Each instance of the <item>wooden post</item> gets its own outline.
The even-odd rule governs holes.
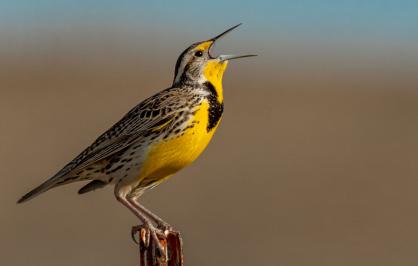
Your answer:
[[[149,244],[147,248],[144,242],[146,231],[148,229],[142,227],[138,230],[139,238],[139,242],[140,262],[139,266],[183,266],[182,240],[179,232],[175,231],[169,231],[165,239],[160,238],[160,242],[164,249],[167,254],[168,259],[164,263],[164,260],[158,256],[158,253],[155,241],[152,237],[149,240]]]

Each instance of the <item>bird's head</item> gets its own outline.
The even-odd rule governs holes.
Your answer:
[[[186,81],[189,81],[202,83],[208,81],[214,83],[221,82],[223,74],[228,64],[228,60],[246,57],[254,56],[256,55],[220,55],[215,57],[210,53],[215,43],[215,42],[242,24],[238,24],[211,39],[193,44],[186,49],[179,57],[176,63],[175,70],[175,74],[173,84]]]

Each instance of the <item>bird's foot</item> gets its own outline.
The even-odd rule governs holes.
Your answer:
[[[131,234],[133,240],[137,245],[141,242],[145,244],[143,245],[147,248],[150,246],[151,238],[153,242],[154,242],[158,252],[159,257],[163,259],[165,262],[167,259],[167,253],[164,247],[160,242],[166,240],[166,233],[162,229],[158,228],[151,224],[142,224],[144,225],[140,225],[134,226],[132,227]],[[135,237],[135,236],[138,232],[139,233],[139,237],[138,242]]]
[[[161,221],[157,223],[157,228],[161,230],[164,234],[166,236],[168,236],[169,232],[174,230],[173,229],[172,226],[167,223],[163,221]]]

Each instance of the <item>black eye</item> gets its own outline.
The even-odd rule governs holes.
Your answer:
[[[200,57],[203,56],[203,52],[201,51],[196,51],[195,54],[196,57]]]

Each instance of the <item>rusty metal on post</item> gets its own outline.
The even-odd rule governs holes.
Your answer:
[[[183,266],[182,239],[181,241],[180,233],[176,231],[168,231],[167,235],[165,239],[160,238],[160,243],[164,248],[164,249],[167,254],[167,261],[163,261],[159,256],[158,257],[156,244],[153,238],[149,238],[149,244],[147,248],[144,241],[147,228],[141,228],[138,230],[139,238],[139,242],[140,262],[139,266]]]

